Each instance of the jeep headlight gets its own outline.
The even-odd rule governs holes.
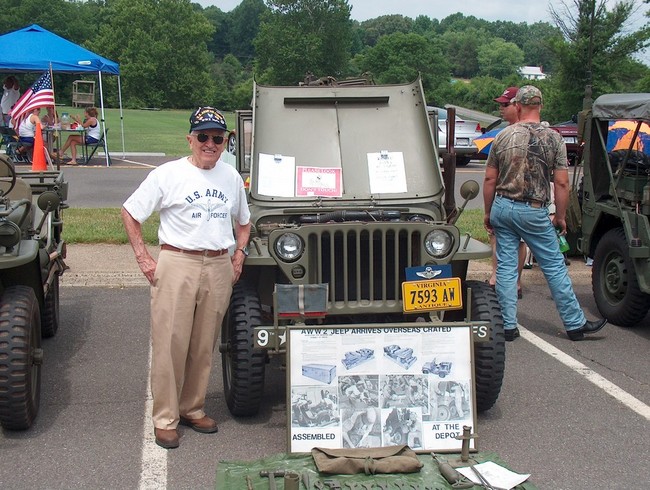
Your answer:
[[[447,256],[451,249],[453,241],[453,237],[448,231],[439,229],[431,232],[426,236],[424,243],[426,251],[434,258],[441,258]]]
[[[275,241],[275,252],[283,261],[290,262],[296,261],[303,254],[304,246],[302,239],[294,233],[284,233]]]

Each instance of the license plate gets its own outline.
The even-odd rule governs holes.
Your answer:
[[[573,136],[564,136],[563,138],[565,143],[574,144],[578,143],[577,142],[577,138]]]
[[[470,143],[469,138],[457,138],[456,141],[456,146],[461,146],[465,147],[469,146]]]
[[[403,302],[403,312],[430,311],[448,309],[458,309],[462,308],[462,303],[461,282],[459,277],[445,279],[417,281],[408,281],[402,283]]]

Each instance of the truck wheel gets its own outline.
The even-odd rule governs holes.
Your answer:
[[[49,338],[55,335],[59,326],[59,275],[56,273],[51,287],[45,300],[43,317],[41,331],[43,338]]]
[[[470,157],[458,156],[456,158],[456,166],[459,167],[464,167],[468,165],[470,161]]]
[[[600,313],[612,323],[625,327],[632,327],[639,323],[646,315],[650,307],[650,295],[641,291],[636,277],[634,264],[628,253],[628,247],[624,229],[616,228],[607,232],[598,242],[594,256],[592,275],[592,287],[595,300]]]
[[[237,147],[237,142],[235,133],[231,132],[228,136],[227,145],[227,151],[233,155],[236,155]]]
[[[226,402],[231,413],[236,416],[252,416],[258,413],[263,393],[266,358],[266,353],[262,350],[254,348],[254,327],[261,325],[261,309],[259,297],[253,285],[238,282],[234,287],[228,312],[223,323],[221,341],[223,380]]]
[[[37,299],[33,290],[25,286],[13,286],[7,288],[0,299],[0,374],[0,424],[3,428],[11,430],[25,430],[31,426],[38,412],[40,397],[41,371],[43,352],[41,348],[40,313]]]
[[[466,281],[463,286],[463,297],[466,302],[466,289],[471,287],[472,293],[471,310],[472,314],[471,319],[475,321],[488,321],[490,325],[490,336],[488,341],[474,343],[475,379],[477,408],[478,412],[486,411],[493,406],[498,398],[503,381],[505,365],[505,341],[503,327],[503,319],[495,291],[486,283],[478,281]],[[450,315],[453,320],[459,321],[464,318],[464,309]]]

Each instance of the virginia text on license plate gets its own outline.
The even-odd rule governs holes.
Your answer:
[[[403,302],[403,312],[424,311],[429,311],[445,309],[458,309],[462,308],[462,303],[461,282],[459,277],[445,279],[416,281],[408,281],[402,283]]]

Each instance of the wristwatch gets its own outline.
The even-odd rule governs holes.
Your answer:
[[[249,255],[249,251],[247,247],[242,247],[244,248],[238,248],[237,250],[241,251],[246,257]]]

